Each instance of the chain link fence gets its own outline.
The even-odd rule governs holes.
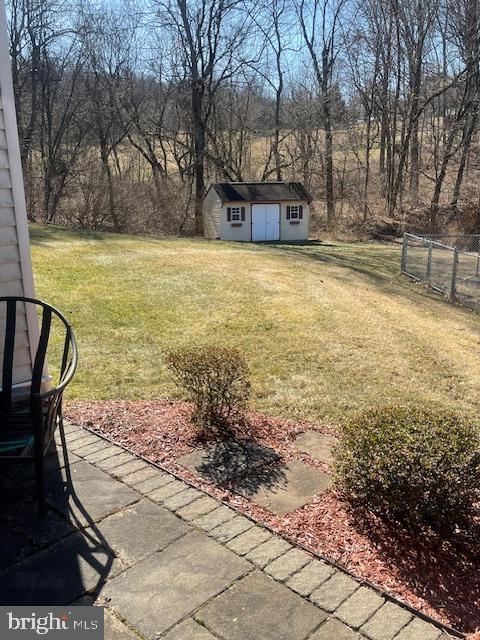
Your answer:
[[[480,313],[480,235],[428,235],[420,236],[404,233],[401,263],[401,272],[417,280],[426,284],[436,291],[445,295],[453,302],[458,302]]]

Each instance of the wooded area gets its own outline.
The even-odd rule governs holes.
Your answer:
[[[201,233],[202,200],[209,182],[232,180],[301,180],[314,197],[314,230],[327,229],[362,234],[453,228],[471,232],[480,229],[479,99],[480,95],[480,0],[160,0],[95,2],[91,0],[9,0],[7,7],[14,83],[29,213],[32,220],[94,229],[162,234]]]

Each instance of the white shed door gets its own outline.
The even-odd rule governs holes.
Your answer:
[[[252,241],[274,241],[280,239],[280,206],[277,204],[252,204]]]

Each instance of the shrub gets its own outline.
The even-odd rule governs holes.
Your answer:
[[[211,427],[221,430],[228,431],[234,421],[245,407],[250,394],[249,370],[247,364],[238,350],[225,347],[208,346],[203,348],[179,350],[169,353],[167,357],[167,363],[173,374],[174,380],[186,393],[195,406],[194,421],[198,424],[205,427]]]
[[[342,436],[334,452],[334,472],[337,485],[352,499],[374,511],[391,517],[406,524],[417,526],[425,524],[438,529],[450,529],[466,526],[475,512],[480,496],[480,449],[478,428],[461,417],[441,411],[430,411],[409,406],[372,409],[353,417],[342,427]]]

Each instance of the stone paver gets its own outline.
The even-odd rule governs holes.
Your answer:
[[[105,441],[96,439],[96,441],[81,447],[75,450],[76,455],[81,457],[85,457],[90,454],[92,454],[109,447],[109,443]]]
[[[35,469],[33,464],[27,464],[23,463],[13,464],[10,466],[5,468],[6,475],[16,482],[27,484],[35,480]],[[65,466],[65,462],[62,450],[61,449],[44,457],[44,470],[46,475],[60,472]],[[81,460],[81,458],[72,453],[68,452],[67,453],[70,466]]]
[[[85,458],[90,462],[95,464],[104,460],[114,457],[125,452],[121,448],[111,445],[110,445],[92,454],[88,454]]]
[[[114,469],[128,462],[132,461],[137,459],[133,455],[127,452],[122,453],[108,458],[104,460],[99,461],[96,463],[98,467],[105,471],[113,472]]]
[[[202,496],[193,502],[178,510],[177,514],[185,520],[190,522],[201,516],[211,512],[219,507],[219,502],[212,497],[202,494]]]
[[[384,599],[373,590],[367,587],[362,586],[349,597],[335,612],[335,616],[353,628],[359,628],[385,603]]]
[[[294,573],[301,569],[311,561],[311,556],[302,550],[294,548],[290,550],[285,554],[281,556],[265,567],[265,572],[277,580],[284,581]]]
[[[0,605],[50,606],[68,604],[88,590],[96,588],[101,582],[118,573],[123,567],[119,560],[115,559],[113,552],[107,549],[96,539],[81,532],[72,535],[6,570],[0,572]]]
[[[140,640],[138,635],[134,631],[129,628],[114,615],[106,609],[104,613],[104,640]]]
[[[109,516],[96,525],[93,531],[97,536],[101,536],[125,565],[131,565],[156,551],[160,550],[189,531],[188,525],[174,515],[148,500],[144,499],[135,504]]]
[[[139,494],[94,466],[84,461],[80,461],[71,467],[71,473],[74,492],[69,491],[59,479],[51,474],[46,478],[46,490],[47,502],[66,515],[72,513],[74,517],[84,524],[88,523],[92,520],[96,520],[139,499]]]
[[[225,543],[229,541],[253,527],[254,523],[244,516],[238,515],[210,531],[209,535],[220,542]]]
[[[316,631],[308,640],[360,640],[360,635],[344,624],[337,620],[331,618]]]
[[[227,547],[239,555],[243,556],[250,552],[253,549],[257,547],[264,542],[272,538],[272,534],[265,528],[259,526],[255,526],[227,542]]]
[[[334,573],[334,568],[324,562],[318,560],[314,560],[287,580],[287,586],[306,598],[308,596]]]
[[[176,511],[181,508],[186,506],[191,503],[195,500],[202,496],[201,492],[194,488],[189,487],[182,491],[170,497],[163,501],[164,506],[172,511]]]
[[[163,638],[166,640],[217,640],[207,629],[199,624],[191,618],[189,618],[167,633]]]
[[[311,501],[315,495],[326,490],[331,485],[331,477],[307,465],[299,460],[294,460],[281,467],[282,471],[280,478],[270,486],[262,484],[257,488],[241,488],[237,491],[251,500],[256,504],[265,508],[279,516],[283,516]]]
[[[259,567],[263,568],[272,561],[286,552],[293,547],[289,543],[281,538],[273,537],[246,554],[245,558]]]
[[[31,503],[20,503],[11,507],[5,515],[6,520],[16,527],[14,528],[35,546],[44,546],[50,543],[56,542],[75,531],[75,527],[70,522],[54,513],[49,514],[49,518],[39,518],[36,508],[32,508]],[[1,536],[2,544],[0,547],[4,544],[6,538]]]
[[[147,465],[145,467],[135,471],[122,477],[122,481],[130,486],[133,486],[139,483],[149,479],[161,473],[157,468]]]
[[[209,603],[194,616],[205,625],[208,629],[225,640],[263,640],[267,639],[284,640],[305,640],[309,635],[326,617],[324,613],[285,587],[270,579],[262,573],[256,571],[237,582],[229,589]]]
[[[148,479],[142,481],[134,485],[135,490],[145,495],[146,495],[159,488],[168,484],[174,480],[174,479],[171,475],[164,473],[158,470],[156,475]]]
[[[197,449],[177,459],[177,463],[186,468],[197,473],[210,480],[220,485],[238,481],[243,477],[247,476],[251,478],[257,470],[278,460],[279,456],[275,451],[252,442],[221,442],[219,444]]]
[[[154,638],[157,634],[165,632],[197,608],[250,570],[251,565],[231,552],[221,545],[198,532],[191,532],[170,545],[166,549],[147,558],[108,582],[101,595],[110,599],[110,606],[127,620],[129,624],[139,630],[141,634],[149,638]]]
[[[323,609],[329,612],[333,612],[338,607],[359,587],[358,583],[345,573],[337,571],[325,582],[310,594],[310,599]]]
[[[410,612],[391,602],[386,602],[365,625],[361,627],[360,632],[372,640],[392,640],[401,629],[406,626],[413,616]]]
[[[0,568],[13,564],[18,559],[33,551],[34,545],[27,540],[26,537],[13,529],[5,522],[0,522],[0,538],[3,542],[0,546]]]
[[[140,459],[135,459],[131,461],[116,467],[112,470],[112,474],[114,477],[121,478],[139,470],[142,470],[148,467],[148,464],[144,461]]]
[[[95,437],[91,433],[83,429],[79,429],[71,432],[65,432],[65,439],[68,445],[69,450],[74,442],[78,441],[81,439],[89,437]],[[61,436],[58,430],[55,435],[55,442],[61,442]]]
[[[156,489],[148,494],[148,497],[156,502],[161,503],[167,499],[183,491],[188,488],[188,485],[175,479],[170,482],[157,489]]]
[[[334,436],[319,433],[318,431],[313,430],[309,430],[298,436],[295,442],[295,446],[298,451],[306,453],[318,460],[327,464],[331,464],[332,460],[332,447],[336,444],[337,440]]]
[[[237,515],[235,511],[223,505],[221,505],[216,509],[199,517],[192,522],[197,527],[198,527],[207,532],[228,521]]]
[[[86,445],[98,443],[98,437],[94,435],[90,434],[86,434],[82,437],[78,438],[71,442],[67,438],[67,450],[75,452],[75,451],[80,449],[86,446]]]
[[[395,640],[438,640],[442,634],[441,630],[429,623],[419,618],[414,618],[407,626],[403,628],[395,638]]]

